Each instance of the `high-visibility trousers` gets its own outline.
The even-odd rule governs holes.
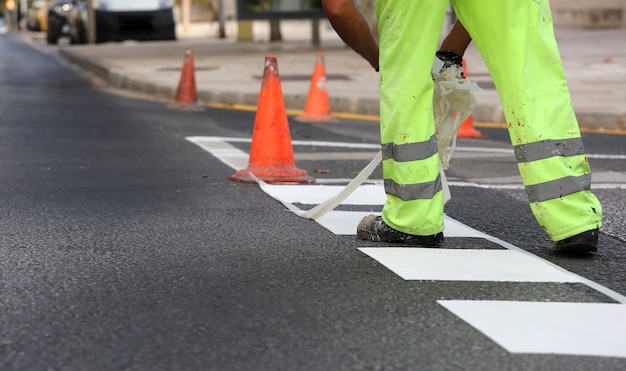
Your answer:
[[[584,151],[579,128],[573,109],[554,34],[548,0],[451,0],[456,15],[468,31],[486,63],[500,96],[519,169],[533,214],[551,239],[556,241],[602,226],[602,211],[600,203],[590,190],[590,168]],[[449,2],[445,0],[377,0],[377,14],[380,42],[380,118],[384,181],[387,198],[382,214],[384,221],[394,229],[416,235],[431,235],[443,231],[443,198],[432,106],[433,88],[431,69]]]

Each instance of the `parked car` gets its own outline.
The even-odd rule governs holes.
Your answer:
[[[34,0],[30,8],[28,8],[27,15],[26,19],[27,29],[31,31],[47,31],[47,14],[49,0]]]
[[[47,30],[47,42],[50,44],[56,44],[60,37],[69,35],[68,13],[72,6],[72,0],[51,0],[48,8],[47,17],[47,21],[48,25]]]
[[[93,2],[95,17],[95,42],[100,43],[113,41],[136,40],[140,41],[157,40],[175,40],[176,38],[173,4],[172,0],[100,0]],[[83,44],[88,42],[89,18],[86,0],[75,0],[68,16],[68,20],[70,27],[70,42],[74,44]]]

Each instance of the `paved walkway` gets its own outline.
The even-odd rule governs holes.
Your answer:
[[[201,103],[216,103],[256,105],[266,55],[277,55],[281,81],[287,109],[301,110],[304,106],[316,58],[316,51],[323,51],[332,112],[378,115],[378,76],[366,62],[345,46],[326,22],[322,22],[320,33],[321,45],[315,48],[311,41],[311,22],[306,21],[283,21],[281,27],[284,41],[270,43],[268,22],[254,22],[254,42],[238,42],[235,37],[237,28],[234,22],[228,23],[226,29],[227,39],[217,39],[217,24],[207,23],[193,24],[187,35],[180,30],[177,42],[129,42],[79,46],[63,45],[60,50],[62,55],[106,79],[113,87],[133,90],[155,95],[164,99],[172,99],[179,80],[185,50],[190,47],[194,53],[196,84]],[[575,110],[582,127],[598,129],[626,129],[626,29],[587,30],[559,29],[557,35]],[[504,123],[500,102],[484,63],[473,44],[465,54],[469,77],[484,89],[476,94],[478,104],[473,116],[475,121]]]

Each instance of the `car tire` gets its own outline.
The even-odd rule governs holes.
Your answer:
[[[86,44],[88,43],[88,39],[86,30],[85,29],[81,29],[81,31],[78,35],[78,43],[81,44]]]
[[[29,31],[36,32],[40,32],[41,30],[41,28],[38,22],[35,22],[27,27]]]
[[[75,28],[70,28],[69,36],[70,42],[70,44],[74,45],[78,44],[78,39],[80,30],[78,27],[78,25],[76,25]]]
[[[57,44],[59,39],[59,35],[49,32],[48,31],[46,39],[48,44],[52,45]]]
[[[83,27],[79,24],[76,24],[75,28],[75,32],[70,32],[70,44],[76,45],[81,44],[85,44],[87,43],[86,34]]]

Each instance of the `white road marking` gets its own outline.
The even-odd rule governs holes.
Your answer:
[[[406,280],[478,281],[505,282],[582,282],[580,278],[570,273],[557,269],[544,261],[514,250],[480,249],[446,249],[394,247],[359,248],[359,250],[373,258]]]
[[[608,296],[621,304],[561,303],[482,301],[437,301],[443,306],[512,353],[546,353],[618,357],[626,357],[626,304],[626,297],[612,290],[557,266],[511,244],[473,229],[445,215],[446,237],[479,237],[500,245],[507,250],[431,249],[385,247],[358,249],[405,279],[426,280],[443,280],[537,282],[576,282],[584,284]],[[298,215],[305,213],[293,204],[319,204],[340,192],[344,187],[328,185],[286,185],[266,184],[262,182],[261,187],[267,194],[281,202],[290,210]],[[246,168],[249,155],[226,142],[250,142],[251,139],[208,137],[191,137],[187,139],[209,152],[235,170]],[[336,234],[355,234],[357,224],[362,217],[373,212],[332,210],[315,221]],[[384,202],[384,188],[380,179],[361,186],[340,204],[345,205],[370,205],[379,208]],[[369,148],[377,151],[380,146],[325,142],[294,142],[293,145],[308,145],[353,148]],[[493,184],[488,185],[465,182],[449,182],[454,186],[469,186],[485,188],[522,189],[521,185]],[[495,149],[480,149],[487,152]]]
[[[267,194],[285,204],[320,204],[333,197],[344,188],[340,186],[302,185],[285,185],[263,184],[262,188]],[[317,222],[337,235],[354,235],[359,221],[365,216],[371,214],[381,214],[377,212],[339,211],[334,209],[317,220]],[[381,207],[385,202],[386,198],[383,184],[367,184],[359,187],[345,200],[340,205],[368,205]],[[487,235],[472,229],[445,215],[445,235],[449,237],[472,237],[487,238]],[[292,205],[290,209],[299,209]]]
[[[208,137],[186,137],[187,140],[199,146],[203,149],[211,154],[222,162],[235,170],[243,169],[247,167],[249,156],[247,153],[229,144],[226,140],[221,140],[228,138]],[[230,140],[230,142],[250,142],[250,140]]]
[[[219,159],[225,164],[236,170],[247,168],[248,163],[248,154],[229,144],[228,142],[239,143],[251,143],[251,138],[219,137],[211,137],[196,136],[185,138],[189,141],[199,146]],[[622,173],[614,174],[594,173],[593,178],[598,179],[603,183],[592,183],[592,189],[626,189],[626,182]],[[380,149],[380,145],[359,143],[333,142],[309,141],[292,141],[292,145],[362,149],[370,149],[375,151]],[[486,189],[507,189],[520,190],[524,189],[520,179],[516,184],[506,183],[502,184],[494,183],[485,184],[476,182],[456,181],[448,181],[449,186],[481,188]],[[499,154],[508,154],[513,155],[512,149],[473,147],[456,147],[454,151],[467,152],[489,152]],[[587,154],[589,158],[626,160],[626,155]],[[344,179],[319,179],[318,183],[324,184],[344,182]],[[362,157],[366,158],[364,153],[358,153],[350,156]],[[381,180],[371,180],[367,182],[381,182]],[[309,158],[313,155],[306,155],[302,158]],[[296,153],[294,157],[300,156]]]
[[[487,189],[517,190],[525,190],[523,184],[483,184],[471,182],[457,181],[448,181],[449,186],[458,187],[465,187]],[[596,190],[597,189],[613,190],[614,189],[626,189],[626,183],[592,183],[592,189]]]
[[[512,149],[498,148],[472,147],[456,147],[454,151],[467,152],[483,152],[501,154],[505,154],[509,155],[514,156],[514,152]],[[626,155],[614,154],[586,154],[587,158],[600,159],[607,159],[622,160],[626,160]]]
[[[566,354],[570,355],[616,357],[626,357],[626,306],[619,304],[591,303],[532,302],[498,301],[473,301],[439,300],[438,303],[465,321],[511,353]]]
[[[294,185],[288,185],[268,184],[265,191],[272,197],[279,198],[284,202],[306,204],[319,204],[336,195],[345,187],[341,186],[321,185],[305,185],[294,187]],[[350,205],[383,205],[386,198],[382,184],[365,184],[357,188],[343,203]]]

